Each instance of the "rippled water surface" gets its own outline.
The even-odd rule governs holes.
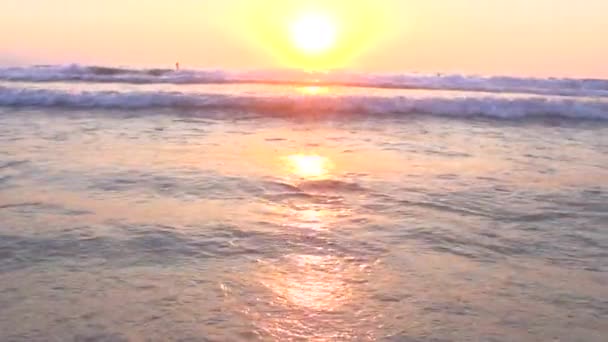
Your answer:
[[[468,341],[607,341],[608,327],[608,124],[603,121],[451,119],[421,115],[347,115],[315,114],[280,117],[221,110],[71,110],[0,108],[0,341],[166,341],[311,340]]]

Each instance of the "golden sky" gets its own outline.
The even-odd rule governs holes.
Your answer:
[[[0,64],[61,63],[77,62],[87,64],[171,67],[177,60],[185,67],[208,68],[255,69],[290,67],[310,69],[341,68],[363,71],[394,72],[429,72],[550,76],[608,77],[608,16],[608,0],[307,0],[2,0],[0,4]],[[322,17],[329,21],[335,38],[330,47],[314,54],[305,52],[294,41],[293,24],[305,16]]]

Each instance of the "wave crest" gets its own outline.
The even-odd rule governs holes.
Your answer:
[[[282,115],[300,114],[307,115],[322,113],[336,113],[378,115],[383,114],[425,114],[460,117],[483,116],[495,118],[510,119],[544,116],[552,116],[576,119],[593,119],[608,120],[608,101],[596,100],[584,100],[572,98],[515,97],[511,98],[494,96],[428,97],[423,98],[402,96],[386,97],[350,95],[346,96],[317,96],[313,97],[297,95],[289,96],[260,96],[148,91],[125,92],[101,91],[72,92],[56,90],[0,87],[0,106],[19,107],[54,107],[80,109],[143,109],[166,108],[195,109],[230,109]]]
[[[538,78],[525,78],[498,76],[491,77],[451,74],[389,74],[355,73],[339,71],[327,72],[309,72],[294,70],[285,70],[234,72],[219,70],[189,70],[120,68],[99,66],[74,65],[56,66],[51,65],[27,67],[0,68],[0,80],[9,81],[43,82],[62,81],[107,82],[145,84],[163,83],[180,84],[245,83],[337,85],[350,86],[408,89],[456,90],[501,93],[520,93],[546,95],[600,97],[608,97],[608,80],[594,79]]]

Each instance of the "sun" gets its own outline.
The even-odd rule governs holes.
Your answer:
[[[336,45],[337,35],[337,28],[335,22],[327,15],[319,13],[308,13],[300,16],[291,24],[290,33],[292,44],[299,50],[304,53],[311,55],[317,55],[328,51]]]

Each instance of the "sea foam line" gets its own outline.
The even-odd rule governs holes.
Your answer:
[[[344,96],[326,95],[313,96],[299,95],[280,96],[276,95],[259,96],[151,91],[120,92],[114,91],[92,91],[74,92],[46,89],[0,87],[0,106],[11,107],[48,107],[82,109],[153,109],[157,108],[194,109],[231,109],[274,114],[299,114],[306,115],[324,113],[367,114],[371,115],[392,114],[425,114],[460,117],[483,116],[495,118],[510,119],[545,116],[551,116],[575,119],[593,119],[608,120],[608,101],[600,100],[587,100],[572,98],[545,98],[536,96],[527,98],[496,96],[417,97],[399,96],[389,97],[348,95]]]
[[[263,83],[337,85],[367,87],[410,89],[456,90],[501,93],[517,93],[547,95],[596,97],[608,97],[608,80],[594,79],[524,78],[497,76],[490,77],[452,74],[389,74],[357,73],[340,71],[324,72],[308,72],[296,70],[284,70],[237,72],[221,70],[183,70],[177,71],[169,69],[140,69],[74,65],[70,65],[0,68],[0,81],[46,82],[75,81],[86,82],[108,82],[142,84],[164,83],[179,84],[240,83]]]

